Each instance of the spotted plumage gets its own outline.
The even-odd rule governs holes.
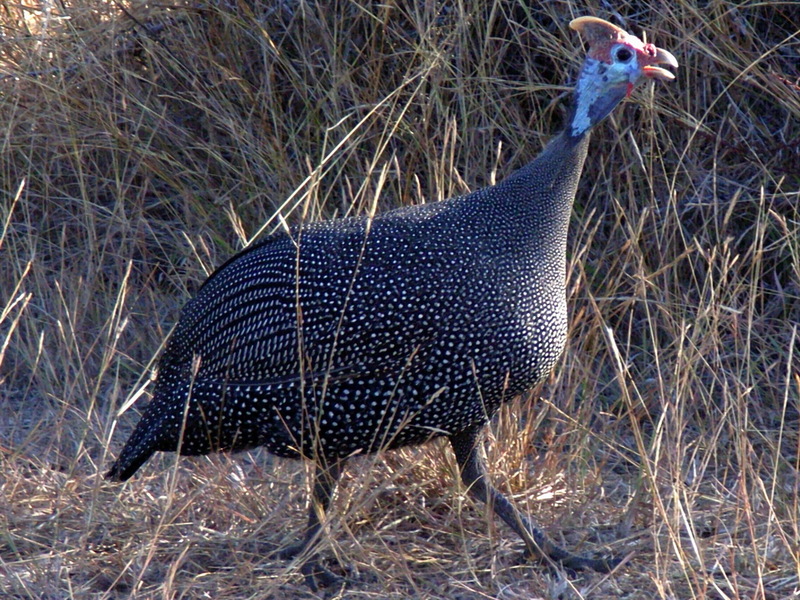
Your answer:
[[[485,481],[475,448],[477,434],[501,404],[540,382],[554,366],[566,342],[565,261],[568,220],[589,141],[588,131],[618,103],[642,75],[667,78],[655,63],[677,64],[668,52],[643,46],[638,39],[599,19],[583,18],[572,23],[590,41],[590,53],[577,87],[573,116],[567,128],[535,160],[495,186],[443,202],[395,210],[372,218],[360,217],[310,224],[271,237],[233,257],[211,276],[184,309],[160,362],[154,397],[108,475],[124,481],[155,451],[180,451],[185,456],[262,447],[281,457],[313,459],[320,467],[314,499],[325,509],[344,460],[351,456],[425,442],[436,436],[449,436],[466,483],[481,500],[492,498],[496,512],[524,538],[530,552],[573,566],[609,570],[611,562],[576,557],[554,546]],[[309,549],[319,527],[319,513],[312,507],[305,539],[286,555]],[[306,573],[326,582],[332,577],[311,560]]]

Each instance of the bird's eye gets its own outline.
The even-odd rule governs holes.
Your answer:
[[[622,63],[626,63],[632,58],[633,54],[629,49],[625,48],[620,48],[616,53],[616,57],[617,61]]]

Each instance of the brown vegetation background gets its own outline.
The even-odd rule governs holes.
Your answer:
[[[441,442],[352,462],[336,499],[323,552],[349,565],[351,585],[339,595],[352,599],[787,598],[800,596],[800,339],[800,2],[679,1],[670,3],[523,2],[519,1],[324,2],[245,0],[150,3],[92,0],[0,2],[0,596],[7,598],[312,598],[294,564],[270,559],[269,551],[293,542],[305,519],[304,466],[255,453],[194,459],[159,456],[123,487],[101,479],[136,420],[147,394],[117,420],[117,412],[149,379],[155,356],[184,303],[213,268],[255,236],[292,223],[442,199],[487,185],[533,158],[563,122],[567,95],[583,53],[568,21],[585,14],[605,17],[673,52],[681,64],[674,83],[644,86],[596,131],[574,210],[569,248],[571,341],[550,382],[499,415],[487,435],[487,456],[495,482],[552,535],[573,550],[633,554],[614,574],[569,576],[518,563],[521,545],[511,532],[464,496],[450,452]]]

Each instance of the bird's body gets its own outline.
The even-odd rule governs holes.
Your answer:
[[[558,359],[566,342],[565,264],[568,223],[587,148],[590,128],[610,111],[642,74],[667,79],[664,69],[629,64],[633,53],[640,51],[644,64],[675,63],[672,56],[598,19],[584,18],[578,28],[624,67],[621,80],[602,60],[587,59],[570,124],[535,160],[495,186],[443,202],[399,209],[372,218],[360,217],[310,224],[273,236],[233,257],[210,277],[184,309],[161,360],[153,399],[108,476],[125,481],[155,451],[179,451],[187,455],[263,446],[277,456],[314,459],[321,469],[314,496],[324,510],[344,460],[353,455],[421,443],[443,434],[450,438],[466,483],[482,501],[491,497],[500,516],[525,539],[530,551],[568,564],[607,570],[610,563],[574,557],[553,545],[484,480],[475,449],[478,432],[499,406],[544,379]],[[312,505],[307,536],[297,549],[308,549],[319,527],[318,514]]]
[[[545,154],[498,185],[443,202],[396,210],[373,218],[353,218],[312,224],[289,234],[278,234],[240,254],[212,275],[184,309],[160,365],[155,397],[118,464],[126,465],[127,457],[148,457],[154,450],[176,451],[184,427],[181,453],[191,455],[264,446],[278,456],[334,459],[417,443],[484,424],[503,402],[530,388],[549,372],[566,342],[566,308],[564,290],[565,247],[574,186],[557,186],[559,178],[576,183],[586,152],[586,139],[562,138]],[[559,203],[543,203],[540,196],[555,185],[562,193]],[[121,466],[122,477],[133,473],[130,466]]]

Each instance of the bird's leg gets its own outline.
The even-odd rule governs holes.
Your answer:
[[[463,483],[471,495],[486,504],[491,503],[495,513],[523,539],[530,555],[540,560],[558,563],[567,568],[577,570],[589,568],[602,573],[611,571],[620,561],[616,559],[605,560],[588,558],[572,554],[554,543],[546,535],[519,512],[506,497],[493,487],[487,480],[484,466],[478,453],[477,442],[480,430],[477,429],[453,435],[449,438],[455,454]]]
[[[308,522],[305,533],[300,541],[278,552],[278,557],[285,559],[291,559],[303,554],[308,555],[300,569],[312,591],[317,591],[317,583],[323,587],[331,587],[341,579],[320,564],[314,550],[318,542],[322,524],[344,464],[344,460],[336,460],[328,464],[316,464],[312,495],[310,502]]]

